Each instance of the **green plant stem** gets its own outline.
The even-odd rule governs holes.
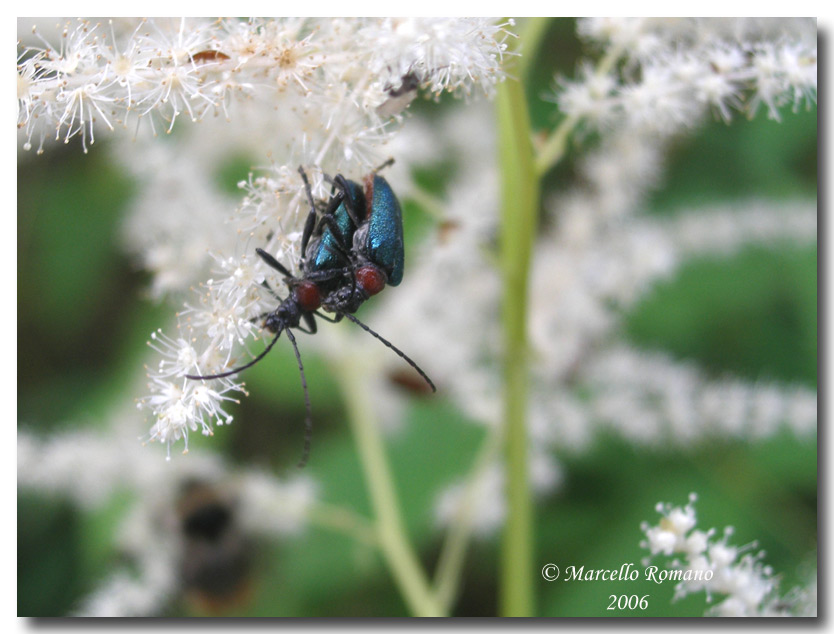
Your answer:
[[[409,194],[410,198],[415,202],[429,215],[437,222],[442,222],[446,217],[445,206],[442,201],[419,186],[414,186]]]
[[[306,518],[311,524],[345,534],[362,543],[375,547],[379,546],[375,529],[373,523],[366,518],[346,508],[331,504],[320,502],[314,502],[306,511]]]
[[[529,272],[539,204],[539,180],[534,166],[530,122],[522,84],[516,80],[507,80],[499,86],[497,98],[500,167],[502,180],[500,253],[503,278],[503,300],[502,307],[504,406],[503,419],[506,487],[505,492],[508,514],[502,541],[500,592],[500,613],[505,616],[531,616],[534,612],[533,583],[535,579],[533,561],[533,510],[528,470],[527,399],[528,369],[528,349],[526,328]]]
[[[581,118],[575,115],[569,115],[563,119],[557,127],[548,137],[537,153],[535,164],[535,171],[537,175],[542,176],[548,172],[563,157],[567,147],[567,141],[574,129],[581,119]]]
[[[388,463],[367,387],[362,380],[364,373],[345,359],[338,369],[339,381],[347,407],[348,415],[358,451],[374,514],[374,525],[380,550],[409,609],[416,616],[443,616],[444,612],[433,593],[421,565],[408,540],[400,512],[391,471]]]

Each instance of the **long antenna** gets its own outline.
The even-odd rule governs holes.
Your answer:
[[[342,313],[344,316],[361,327],[367,332],[379,340],[385,345],[391,349],[417,371],[420,375],[428,384],[431,388],[433,392],[436,392],[436,386],[423,370],[411,359],[403,352],[383,337],[366,325],[353,315],[349,313]]]
[[[302,457],[297,466],[300,468],[305,466],[309,457],[311,445],[312,431],[312,413],[311,406],[306,379],[300,354],[297,346],[295,337],[287,327],[286,334],[293,347],[297,361],[301,379],[304,395],[306,411],[304,444]]]
[[[204,375],[200,376],[196,375],[185,375],[186,378],[194,380],[207,380],[227,377],[238,373],[250,367],[258,362],[267,355],[277,341],[282,331],[278,330],[273,339],[268,345],[263,352],[259,354],[256,358],[244,365],[226,372],[212,375]],[[289,331],[287,330],[288,335],[289,337]]]

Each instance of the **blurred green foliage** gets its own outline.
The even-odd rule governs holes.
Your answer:
[[[104,425],[103,415],[117,403],[138,396],[129,392],[143,372],[148,334],[167,323],[176,307],[151,303],[142,297],[147,279],[133,268],[120,247],[120,220],[135,188],[108,158],[106,144],[98,142],[87,156],[77,147],[55,148],[18,166],[18,420],[27,427],[47,434],[75,424]],[[562,489],[537,503],[537,562],[611,569],[642,559],[640,522],[654,520],[657,501],[684,504],[689,491],[697,491],[699,527],[735,525],[738,546],[757,539],[786,589],[803,580],[800,565],[816,551],[817,463],[816,442],[786,433],[758,442],[712,442],[688,449],[635,448],[616,436],[599,436],[587,453],[561,455],[566,479]],[[696,362],[709,373],[817,385],[816,248],[787,245],[746,249],[732,257],[694,260],[648,296],[625,318],[625,335],[634,343]],[[785,113],[783,123],[770,122],[761,114],[753,121],[716,122],[678,141],[668,163],[663,187],[653,194],[649,212],[663,214],[706,203],[752,197],[816,196],[816,113]],[[296,538],[258,545],[250,602],[226,614],[256,616],[401,616],[407,611],[375,550],[327,530],[312,528]],[[92,513],[83,513],[64,502],[22,491],[18,501],[18,614],[29,616],[66,615],[120,560],[111,537],[127,498]],[[441,542],[434,525],[432,502],[440,489],[465,473],[484,434],[440,396],[414,401],[401,428],[388,438],[390,457],[409,532],[428,571],[434,570]],[[301,448],[304,412],[295,360],[288,346],[280,346],[246,378],[252,396],[235,409],[235,423],[208,440],[192,435],[192,450],[222,450],[233,464],[268,466],[280,475],[292,475]],[[305,350],[305,368],[315,408],[314,459],[307,468],[326,501],[368,514],[368,499],[335,384],[325,363]],[[702,596],[670,604],[673,584],[537,582],[539,613],[544,616],[697,616],[705,612]],[[537,64],[528,93],[536,128],[552,127],[554,107],[538,99],[552,88],[553,72],[572,73],[581,50],[569,20],[556,21]],[[496,610],[497,540],[475,541],[470,549],[455,615],[492,616]],[[648,611],[606,612],[610,594],[650,594]],[[430,190],[441,195],[452,167],[439,156],[437,169],[428,167],[416,176]],[[217,174],[227,190],[247,175],[249,161],[232,156]],[[432,223],[413,201],[405,201],[407,234],[429,231]],[[555,188],[571,178],[572,156],[547,179]],[[190,606],[174,601],[169,615],[194,614]],[[165,460],[160,446],[147,447]]]

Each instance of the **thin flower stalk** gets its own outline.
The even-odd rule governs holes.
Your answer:
[[[412,614],[416,616],[445,616],[447,612],[437,597],[407,536],[393,479],[369,393],[363,387],[361,365],[345,357],[340,365],[338,373],[365,480],[372,504],[376,539],[383,556]]]

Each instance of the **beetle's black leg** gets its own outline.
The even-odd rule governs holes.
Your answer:
[[[331,199],[327,209],[322,214],[319,222],[329,228],[334,239],[338,245],[345,253],[350,252],[352,246],[351,242],[353,233],[359,226],[358,219],[352,206],[348,192],[347,184],[343,176],[340,175],[336,177],[341,191],[331,195]],[[340,229],[334,218],[334,214],[343,201],[345,203],[345,207],[353,224],[352,228],[347,239],[343,237]]]
[[[352,273],[355,267],[349,266],[339,268],[327,269],[316,271],[312,271],[305,276],[305,279],[313,281],[327,281],[342,276],[347,276]]]
[[[337,323],[341,321],[344,316],[342,313],[335,313],[336,317],[330,317],[322,312],[316,311],[314,314],[318,317],[327,321],[331,323]]]
[[[271,255],[262,249],[256,248],[256,252],[264,261],[269,266],[277,270],[284,275],[290,278],[295,279],[288,269],[281,264]]]
[[[350,261],[350,245],[341,244],[338,231],[338,227],[332,217],[328,216],[324,216],[321,221],[329,227],[335,240],[335,245],[323,244],[322,246],[328,250],[332,254],[337,256],[346,261]],[[333,223],[332,227],[330,223]]]
[[[361,223],[358,216],[358,212],[363,210],[357,210],[353,208],[353,206],[349,191],[349,186],[343,175],[337,175],[333,181],[344,193],[344,197],[345,207],[350,217],[354,224],[354,228],[358,228]]]
[[[302,260],[306,257],[307,246],[310,238],[315,227],[317,214],[315,208],[313,208],[307,218],[303,231],[301,243],[301,248]]]
[[[306,220],[302,236],[301,247],[301,252],[303,258],[306,254],[308,244],[316,225],[316,219],[318,215],[310,184],[307,175],[301,165],[298,170],[302,178],[310,207],[310,212]],[[332,197],[326,213],[334,213],[341,201],[341,196],[336,203]]]
[[[348,190],[340,188],[337,193],[335,185],[334,183],[331,191],[330,198],[325,208],[321,213],[321,216],[333,216],[338,208],[348,195]],[[333,183],[333,180],[328,175],[324,175],[324,179],[329,182]]]
[[[349,216],[353,222],[356,229],[362,224],[357,213],[365,211],[354,209],[350,196],[350,190],[347,181],[342,174],[340,174],[333,178],[325,175],[325,179],[329,182],[333,184],[334,188],[338,188],[345,201],[345,206]],[[335,206],[332,211],[335,211]]]
[[[317,325],[314,317],[312,313],[302,313],[302,318],[307,326],[307,329],[300,326],[296,326],[297,329],[308,334],[315,334],[317,331]]]

